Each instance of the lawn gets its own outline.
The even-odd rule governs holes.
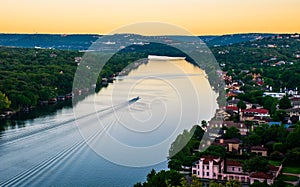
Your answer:
[[[281,175],[280,178],[284,181],[298,181],[299,178],[296,176],[285,175]]]
[[[290,166],[284,166],[282,171],[283,173],[287,173],[300,174],[300,167]]]
[[[269,164],[276,166],[280,166],[281,165],[281,161],[275,161],[269,160]]]

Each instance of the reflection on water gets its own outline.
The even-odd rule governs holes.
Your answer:
[[[215,94],[211,89],[203,71],[183,60],[176,61],[151,61],[130,72],[128,76],[120,78],[99,92],[89,96],[71,108],[67,107],[52,113],[50,108],[41,116],[42,109],[31,113],[33,119],[27,120],[19,119],[8,121],[6,125],[7,130],[1,133],[0,148],[0,186],[10,185],[15,186],[21,185],[40,186],[130,186],[139,181],[143,181],[152,168],[165,169],[167,165],[166,158],[171,143],[183,129],[189,129],[203,119],[207,120],[211,118],[217,106]],[[134,102],[128,102],[139,95],[140,99]],[[41,117],[35,119],[35,112]]]

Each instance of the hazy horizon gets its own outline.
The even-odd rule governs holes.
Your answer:
[[[153,1],[123,0],[88,0],[84,1],[76,0],[71,1],[65,0],[45,0],[41,1],[33,0],[26,0],[22,1],[14,0],[3,0],[0,9],[0,33],[38,33],[42,34],[46,33],[69,34],[108,34],[115,30],[124,26],[136,23],[145,22],[160,22],[178,26],[185,29],[194,35],[220,35],[242,33],[300,33],[300,25],[298,21],[300,14],[299,10],[300,4],[300,0],[245,0],[241,1],[233,0],[191,0],[185,1],[177,0],[169,1],[151,0]]]

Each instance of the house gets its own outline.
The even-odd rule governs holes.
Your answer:
[[[211,145],[220,145],[224,147],[225,147],[227,152],[236,153],[241,155],[242,154],[242,150],[241,145],[240,147],[241,141],[238,139],[220,139],[218,142],[217,140]]]
[[[242,122],[236,123],[232,121],[222,121],[214,120],[209,122],[209,126],[212,128],[217,128],[222,129],[224,127],[230,128],[231,127],[235,127],[240,130],[241,135],[246,135],[249,130],[247,126],[248,125],[246,125]]]
[[[227,106],[225,110],[225,111],[231,115],[235,114],[233,113],[238,113],[238,109],[239,110],[237,106]]]
[[[300,114],[300,108],[293,108],[285,110],[290,117],[294,116],[298,116],[299,118]]]
[[[239,129],[241,135],[247,135],[247,134],[249,131],[248,127],[242,122],[236,123],[232,121],[224,121],[223,123],[223,127],[228,127],[226,128],[235,127],[238,129]]]
[[[269,174],[262,172],[257,172],[250,175],[250,182],[251,184],[255,182],[256,181],[262,182],[266,181],[268,185],[269,185],[273,184],[274,180],[273,178],[275,177],[271,174]]]
[[[242,110],[243,117],[244,116],[252,116],[250,117],[255,116],[269,116],[269,111],[268,109],[260,108],[261,109],[249,108],[251,109],[246,109]]]
[[[238,161],[232,160],[224,160],[219,157],[213,156],[203,156],[197,161],[193,163],[192,170],[192,174],[202,179],[218,180],[218,181],[222,180],[226,181],[231,180],[237,180],[244,184],[252,184],[256,181],[264,182],[265,180],[269,184],[273,184],[275,179],[279,174],[283,166],[278,167],[270,165],[270,171],[266,173],[262,172],[254,172],[252,173],[244,172],[242,168],[242,163]]]
[[[264,91],[263,96],[270,96],[274,98],[280,99],[287,94],[283,93],[279,93],[273,92],[265,92]]]
[[[240,101],[240,99],[234,99],[227,101],[227,106],[233,107],[237,107],[237,106]],[[244,101],[242,102],[245,104],[247,109],[248,109],[252,108],[252,104],[248,102]]]
[[[221,173],[224,169],[224,159],[223,161],[220,157],[210,156],[202,156],[194,165],[192,168],[192,174],[195,175],[200,178],[214,179],[218,179],[221,177],[219,177]]]
[[[222,110],[218,110],[216,113],[216,120],[228,120],[229,119],[231,115],[224,110],[220,109]]]
[[[259,156],[267,156],[267,153],[268,149],[261,146],[252,146],[251,149],[251,153],[254,153]]]

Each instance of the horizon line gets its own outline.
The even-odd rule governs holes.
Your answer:
[[[135,33],[113,33],[109,34],[91,33],[59,33],[48,33],[44,32],[40,33],[36,32],[35,33],[17,32],[0,32],[0,34],[18,34],[23,35],[21,34],[28,35],[96,35],[103,36],[107,35],[124,34],[134,34],[144,36],[224,36],[229,35],[248,34],[280,34],[284,35],[293,34],[300,34],[300,32],[238,32],[232,33],[214,34],[204,34],[198,35],[200,34],[194,35],[184,35],[174,34],[156,35],[146,35]]]

